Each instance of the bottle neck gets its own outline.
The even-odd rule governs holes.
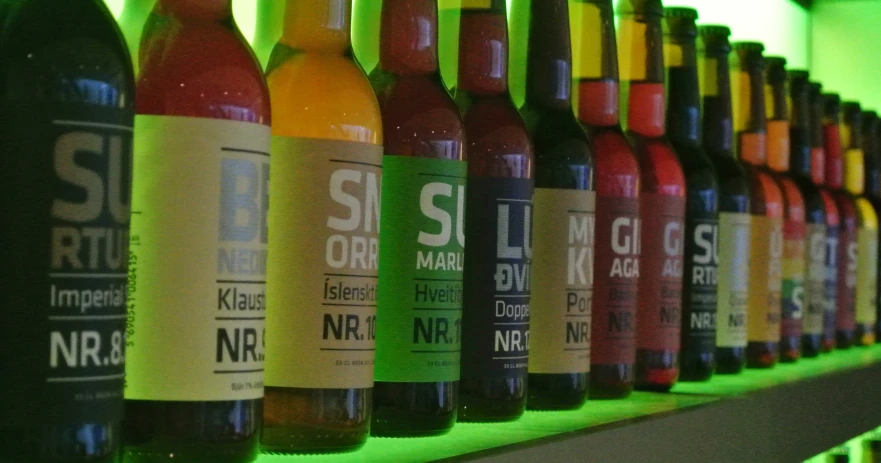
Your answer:
[[[285,6],[283,31],[280,41],[291,48],[304,51],[343,54],[351,45],[350,29],[351,11],[352,0],[286,0]]]
[[[705,48],[701,60],[700,68],[701,86],[704,116],[703,121],[703,142],[715,154],[733,154],[733,116],[729,59],[730,49],[727,44],[721,47],[711,48]]]
[[[732,84],[734,124],[734,129],[737,136],[738,154],[741,160],[752,165],[765,165],[767,161],[766,134],[765,86],[764,61],[760,56],[750,56],[753,54],[739,52],[739,67],[733,71]]]
[[[861,140],[862,128],[862,122],[859,110],[854,114],[851,112],[846,113],[844,123],[841,127],[844,169],[844,186],[847,191],[856,195],[860,195],[864,192],[865,180],[865,163]]]
[[[811,177],[815,185],[821,186],[826,183],[825,166],[827,157],[824,145],[824,111],[823,98],[819,91],[811,88],[809,98],[809,105],[811,157]]]
[[[823,133],[825,153],[825,184],[830,188],[835,190],[843,188],[843,166],[842,143],[841,130],[839,116],[837,114],[825,116],[823,124]]]
[[[696,37],[689,35],[669,35],[665,36],[664,57],[667,68],[667,102],[668,106],[666,124],[668,133],[671,139],[700,143],[701,138],[700,119],[700,95],[697,62]]]
[[[382,5],[380,40],[380,69],[390,73],[400,75],[428,75],[438,72],[438,52],[437,45],[438,29],[437,0],[384,0]]]
[[[232,0],[158,0],[158,5],[160,13],[174,18],[181,21],[196,21],[217,22],[232,18]]]
[[[491,0],[488,8],[462,8],[460,21],[459,68],[457,89],[476,95],[498,95],[507,93],[508,61],[508,41],[507,16],[505,0]]]
[[[808,83],[804,78],[792,79],[790,90],[791,104],[790,127],[790,138],[791,148],[790,171],[792,175],[807,180],[813,180],[812,167],[812,149],[810,127],[810,112]]]
[[[571,110],[572,62],[568,1],[563,0],[532,1],[530,15],[529,41],[527,62],[526,102],[531,106],[563,111]]]
[[[664,78],[663,35],[660,15],[625,14],[620,17],[619,44],[619,57],[622,87],[621,96],[626,118],[627,130],[647,137],[659,137],[665,134],[665,101]]]
[[[576,38],[574,71],[579,83],[578,96],[578,114],[581,121],[590,126],[615,126],[619,124],[619,99],[617,42],[615,33],[614,12],[611,0],[578,0],[572,4],[573,18],[577,18],[580,12],[580,37]]]
[[[765,97],[765,103],[767,119],[767,162],[770,169],[776,172],[787,172],[790,167],[790,148],[791,142],[788,115],[788,84],[785,72],[781,65],[780,69],[771,66],[766,74]]]

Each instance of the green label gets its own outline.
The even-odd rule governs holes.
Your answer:
[[[438,382],[459,380],[463,283],[465,182],[468,164],[458,161],[392,156],[385,156],[383,163],[382,202],[381,214],[382,236],[379,252],[380,268],[378,290],[375,379],[382,382]]]

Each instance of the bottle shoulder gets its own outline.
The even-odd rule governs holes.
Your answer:
[[[232,26],[219,22],[203,22],[170,20],[154,14],[150,21],[163,21],[150,34],[150,40],[141,49],[141,62],[138,89],[138,114],[170,115],[233,120],[270,125],[270,107],[269,94],[262,71],[240,33]]]
[[[532,165],[534,161],[534,149],[525,122],[507,93],[498,95],[474,97],[466,94],[467,102],[461,106],[466,133],[469,164],[469,173],[475,175],[526,177],[532,176]],[[456,99],[462,104],[461,93],[460,91]]]
[[[641,173],[643,192],[677,196],[684,196],[686,192],[686,180],[680,160],[669,141],[666,137],[648,137],[632,131],[628,131],[627,135],[634,147]]]
[[[369,77],[377,97],[382,117],[384,142],[386,154],[435,158],[466,160],[466,155],[464,147],[465,137],[464,125],[458,110],[451,97],[442,84],[438,74],[405,76],[392,74],[377,68]]]
[[[382,118],[376,97],[370,84],[358,65],[347,56],[304,53],[294,53],[273,67],[266,77],[273,109],[273,133],[282,136],[313,138],[325,138],[377,144],[382,144]]]
[[[134,109],[134,78],[130,56],[118,27],[107,9],[101,1],[69,2],[22,2],[8,7],[4,13],[4,25],[0,38],[0,98],[12,101],[81,103],[125,109]]]

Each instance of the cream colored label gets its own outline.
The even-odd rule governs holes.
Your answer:
[[[271,308],[268,314],[266,385],[277,387],[343,389],[372,387],[375,341],[382,146],[342,141],[272,137],[272,183],[270,197],[270,260],[268,266],[267,298]]]
[[[748,341],[753,342],[779,342],[781,333],[781,315],[782,261],[784,244],[783,235],[783,219],[757,216],[752,219],[752,227],[750,267],[748,329]]]
[[[717,346],[726,348],[747,346],[747,314],[750,264],[749,260],[752,217],[748,214],[720,213],[720,222],[718,282],[717,315]]]
[[[270,130],[268,126],[232,121],[166,116],[136,116],[130,267],[126,399],[140,400],[185,401],[215,401],[255,399],[263,397],[265,287]]]
[[[585,373],[589,371],[595,225],[595,193],[588,191],[537,188],[534,197],[534,213],[529,372],[543,374]]]
[[[877,297],[878,239],[878,228],[859,228],[858,235],[858,262],[856,296],[856,323],[864,325],[874,325],[877,319],[876,305]]]
[[[811,335],[823,334],[825,305],[825,281],[826,235],[827,231],[825,225],[809,224],[807,230],[807,248],[806,257],[807,275],[805,295],[805,302],[806,312],[803,319],[803,333]]]

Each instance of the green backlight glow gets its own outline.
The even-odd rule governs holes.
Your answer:
[[[683,383],[676,386],[672,394],[636,393],[629,399],[617,401],[590,401],[578,411],[566,412],[529,412],[517,422],[497,424],[457,424],[450,434],[441,437],[417,439],[370,439],[362,450],[350,454],[323,456],[286,456],[264,455],[259,458],[258,463],[333,462],[422,462],[454,457],[483,450],[526,442],[559,435],[614,422],[713,403],[726,397],[744,394],[766,388],[818,376],[832,372],[856,368],[881,361],[881,345],[872,347],[839,351],[814,359],[804,359],[795,364],[782,364],[771,370],[747,370],[742,375],[730,376],[717,375],[711,382],[694,384]]]

